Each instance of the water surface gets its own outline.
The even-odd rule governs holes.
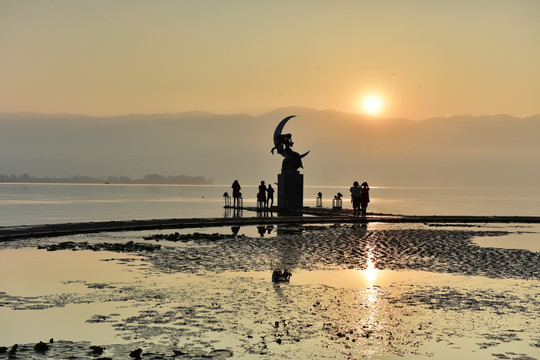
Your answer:
[[[94,184],[34,184],[0,183],[0,226],[28,225],[76,222],[147,219],[221,217],[233,215],[224,211],[224,192],[232,193],[229,185],[134,185]],[[540,216],[540,189],[506,188],[424,188],[378,187],[374,186],[371,190],[371,202],[367,211],[395,214],[422,215]],[[348,186],[305,186],[304,191],[304,205],[314,207],[317,193],[323,192],[323,206],[331,209],[333,196],[339,192],[344,194],[343,208],[351,208]],[[244,206],[256,206],[256,186],[243,185]],[[254,214],[244,212],[243,216],[251,216]]]

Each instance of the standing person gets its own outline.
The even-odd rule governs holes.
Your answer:
[[[239,199],[241,196],[241,191],[240,193],[241,187],[238,181],[239,180],[234,180],[234,181],[231,187],[232,187],[233,191],[233,207],[239,207]]]
[[[274,188],[269,184],[266,191],[267,191],[267,202],[266,202],[268,207],[270,208],[273,206],[274,198]]]
[[[257,197],[258,202],[260,202],[262,206],[266,207],[266,190],[265,182],[263,181],[261,181],[261,183],[258,188],[259,191]]]
[[[353,207],[353,215],[360,215],[361,196],[361,192],[362,188],[359,185],[358,181],[354,181],[353,185],[350,189]]]
[[[360,200],[361,204],[362,218],[366,218],[366,214],[368,203],[370,202],[369,191],[370,189],[367,182],[363,182],[361,188],[361,198]]]

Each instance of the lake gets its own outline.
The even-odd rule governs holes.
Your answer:
[[[104,357],[127,358],[131,350],[142,348],[146,358],[178,358],[177,352],[193,359],[233,353],[235,359],[361,358],[394,359],[441,359],[472,358],[483,360],[496,358],[521,359],[540,358],[538,291],[540,287],[540,228],[539,224],[392,224],[370,222],[364,226],[345,224],[285,228],[274,226],[263,237],[255,226],[243,226],[238,237],[231,237],[231,228],[181,229],[85,234],[0,242],[0,317],[8,327],[0,327],[0,346],[19,344],[17,358],[73,357],[96,358],[89,345],[104,346]],[[0,183],[0,226],[112,220],[211,217],[225,217],[223,194],[231,185],[194,186],[188,185],[38,184]],[[382,187],[372,186],[370,212],[425,215],[538,215],[540,194],[538,189],[473,189]],[[348,186],[305,186],[305,206],[315,206],[316,193],[323,192],[323,207],[331,207],[331,198],[338,192],[348,195]],[[151,240],[156,233],[218,233],[230,236],[204,236],[181,241]],[[270,280],[274,270],[284,268],[293,273],[289,283],[276,284]],[[255,206],[256,185],[243,186],[244,206]],[[111,250],[131,243],[161,247],[156,250]],[[33,344],[55,338],[46,354],[35,353]],[[72,244],[65,250],[53,250],[60,243]],[[345,195],[344,208],[352,207]],[[8,358],[7,352],[0,352],[0,359]],[[256,214],[244,211],[246,217]]]
[[[30,225],[75,222],[146,219],[225,217],[223,192],[232,193],[230,185],[156,185],[74,184],[0,183],[0,226]],[[370,192],[372,199],[367,212],[418,215],[540,216],[540,188],[448,188],[426,187],[381,187],[373,186]],[[349,186],[304,186],[304,206],[315,206],[315,200],[318,192],[323,192],[323,207],[332,207],[332,197],[340,191],[344,195],[343,208],[352,208],[349,199]],[[256,206],[257,185],[243,185],[244,206]]]

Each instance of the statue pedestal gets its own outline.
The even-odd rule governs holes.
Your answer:
[[[303,174],[301,174],[297,171],[289,171],[278,174],[278,207],[282,209],[298,209],[303,207]]]

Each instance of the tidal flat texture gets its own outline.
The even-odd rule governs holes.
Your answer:
[[[278,359],[321,358],[343,359],[454,358],[540,360],[540,252],[530,250],[479,246],[474,240],[481,238],[506,238],[509,234],[532,233],[537,229],[522,225],[497,228],[478,226],[379,226],[375,225],[302,226],[271,229],[274,236],[235,236],[212,234],[175,237],[174,231],[110,233],[46,239],[31,239],[2,244],[0,249],[1,271],[0,314],[2,318],[0,358],[7,358],[17,342],[16,358],[199,358]],[[272,283],[272,271],[285,268],[293,274],[289,282]],[[46,351],[36,351],[33,346],[41,340],[50,345]]]

